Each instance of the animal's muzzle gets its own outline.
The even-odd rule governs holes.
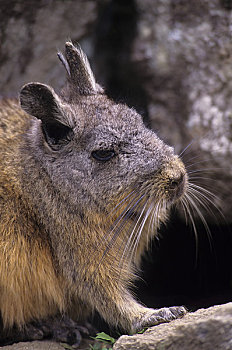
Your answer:
[[[178,200],[181,196],[183,196],[186,191],[187,188],[188,178],[185,167],[181,160],[177,157],[175,157],[172,161],[165,166],[162,172],[163,180],[164,178],[165,187],[165,191],[167,196],[169,200],[174,201]]]
[[[173,197],[174,200],[176,200],[180,198],[185,192],[187,184],[187,177],[186,173],[180,173],[179,175],[174,178],[170,179],[169,178],[168,185],[170,193]]]

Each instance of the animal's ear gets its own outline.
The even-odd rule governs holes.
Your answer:
[[[72,87],[78,94],[83,95],[92,95],[104,92],[102,88],[96,82],[87,57],[79,45],[75,46],[70,42],[66,42],[65,47],[65,58],[62,53],[58,52],[58,56],[65,68],[68,76],[68,80]]]
[[[42,122],[42,129],[47,142],[52,146],[58,146],[69,141],[72,133],[72,127],[70,122],[64,112],[62,107],[62,103],[60,99],[57,95],[52,88],[44,84],[36,83],[29,83],[24,86],[21,90],[20,95],[20,103],[22,108],[29,114],[41,120]]]

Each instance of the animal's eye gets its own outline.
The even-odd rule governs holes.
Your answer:
[[[108,161],[115,156],[115,151],[113,150],[97,150],[92,152],[92,157],[97,160],[100,161],[104,162]]]

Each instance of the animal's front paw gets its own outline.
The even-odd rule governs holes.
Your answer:
[[[146,311],[141,318],[138,317],[134,323],[133,327],[132,328],[132,332],[136,332],[144,328],[144,327],[148,327],[157,325],[161,323],[165,323],[175,319],[183,317],[187,312],[186,308],[182,306],[179,306],[175,307],[167,307],[159,309],[147,309],[146,307]]]

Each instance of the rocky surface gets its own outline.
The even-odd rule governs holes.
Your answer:
[[[228,350],[232,349],[232,303],[231,303],[220,306],[216,306],[206,309],[200,309],[194,313],[190,313],[181,319],[170,322],[172,323],[158,325],[149,329],[142,334],[137,334],[133,336],[122,336],[115,344],[113,348],[115,350],[141,350],[181,350],[210,350],[214,349],[221,350]]]
[[[2,0],[0,3],[0,44],[0,95],[5,96],[16,96],[22,85],[30,81],[39,81],[53,85],[56,88],[63,86],[65,78],[62,65],[58,63],[56,55],[57,50],[62,50],[64,46],[64,42],[70,38],[74,41],[78,41],[82,40],[87,52],[90,45],[87,45],[91,40],[97,18],[97,2],[92,0],[82,1],[51,1],[43,0],[39,1],[33,0],[30,3],[18,0],[11,1],[10,6],[8,1]]]
[[[48,341],[35,341],[33,342],[25,342],[17,343],[12,345],[1,347],[2,349],[7,350],[63,350],[66,348],[58,343],[56,343]]]
[[[202,177],[211,178],[204,181],[205,187],[220,195],[220,201],[210,196],[210,201],[215,201],[215,205],[221,205],[222,209],[228,220],[232,219],[230,213],[232,208],[231,193],[228,189],[232,184],[232,140],[231,136],[232,128],[232,71],[231,67],[232,53],[231,30],[232,19],[231,8],[231,2],[216,0],[199,0],[195,2],[180,0],[175,1],[167,0],[158,0],[155,7],[153,0],[136,0],[139,17],[137,34],[133,44],[131,60],[138,67],[141,83],[146,91],[148,112],[152,127],[157,130],[160,136],[176,148],[176,152],[180,153],[186,146],[192,143],[186,153],[184,160],[191,164],[189,168],[191,179],[199,184]],[[208,210],[208,219],[214,219]],[[196,169],[202,172],[192,173]],[[204,202],[204,197],[199,198]],[[204,211],[203,205],[200,210]]]
[[[98,342],[89,338],[84,338],[86,339],[82,339],[81,344],[77,347],[69,345],[66,343],[61,342],[57,342],[49,340],[37,341],[39,340],[27,342],[21,342],[15,343],[11,345],[2,346],[1,349],[6,350],[73,350],[77,349],[80,350],[89,350],[91,349],[91,345],[93,346],[98,343]]]

